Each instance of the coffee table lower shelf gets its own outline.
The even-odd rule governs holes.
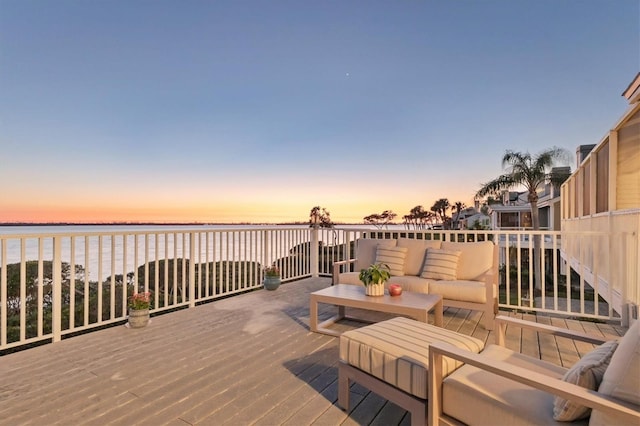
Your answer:
[[[392,297],[387,294],[383,296],[366,296],[363,286],[339,284],[315,292],[310,295],[310,327],[311,331],[339,337],[340,333],[327,327],[343,319],[351,319],[362,322],[372,322],[356,318],[346,316],[346,307],[350,307],[407,316],[427,324],[429,311],[434,314],[434,325],[441,327],[443,323],[443,310],[442,297],[438,295],[404,292],[399,296]],[[338,314],[318,324],[318,303],[332,304],[338,307]]]

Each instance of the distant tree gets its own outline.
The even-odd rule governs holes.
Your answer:
[[[445,198],[441,198],[434,203],[430,210],[435,213],[445,229],[448,228],[449,221],[449,217],[446,215],[447,211],[451,206],[449,200]]]
[[[453,229],[458,229],[460,217],[461,212],[466,208],[466,204],[460,201],[458,201],[454,203],[452,210],[455,210],[455,217],[452,212],[453,224]]]
[[[433,225],[434,221],[436,218],[435,214],[429,211],[424,210],[423,206],[419,205],[411,209],[409,214],[403,216],[403,221],[408,230],[412,227],[415,229],[425,229],[429,223],[430,224]]]
[[[409,214],[403,216],[403,226],[404,224],[405,228],[410,229],[410,228],[412,224],[412,216]]]
[[[316,206],[311,209],[310,214],[309,223],[310,227],[318,226],[324,228],[332,228],[333,224],[330,218],[330,212],[323,207]]]
[[[42,319],[42,333],[47,334],[52,332],[53,280],[53,261],[42,261],[42,271],[39,271],[39,261],[26,261],[24,267],[24,277],[22,277],[22,265],[17,263],[6,265],[6,277],[7,281],[6,298],[4,308],[7,320],[7,328],[6,333],[8,342],[13,342],[20,339],[21,328],[25,326],[25,334],[27,338],[38,336],[38,321]],[[69,328],[69,321],[72,314],[68,307],[72,297],[76,303],[74,316],[75,324],[83,324],[82,310],[84,297],[91,297],[83,293],[85,270],[81,265],[75,265],[72,270],[70,263],[62,262],[61,267],[61,305],[63,306],[61,319],[63,330]],[[90,290],[94,289],[96,283],[91,283]],[[25,319],[23,326],[21,318],[23,314]],[[42,281],[38,280],[41,273]],[[4,272],[0,268],[0,275]],[[22,287],[24,279],[24,290]]]
[[[388,224],[398,215],[390,210],[386,210],[379,214],[374,214],[367,216],[363,218],[365,224],[374,225],[376,228],[381,229],[384,227],[388,227]]]
[[[411,209],[409,213],[403,217],[406,228],[410,230],[412,226],[415,230],[420,228],[419,222],[420,220],[420,215],[424,210],[422,206],[418,205]]]
[[[537,189],[548,182],[559,182],[566,173],[559,173],[552,176],[551,171],[556,161],[568,162],[571,155],[567,150],[561,148],[553,147],[533,156],[527,152],[515,152],[507,149],[502,159],[502,167],[506,169],[506,173],[482,185],[476,194],[479,198],[487,196],[498,196],[503,191],[522,186],[526,188],[531,209],[532,224],[534,230],[539,230],[539,213],[537,205],[538,199]],[[536,235],[534,239],[534,258],[535,284],[537,289],[541,289],[540,236]]]
[[[472,230],[486,230],[490,229],[489,227],[484,225],[481,220],[476,220],[470,228]]]
[[[409,215],[411,221],[414,225],[415,229],[421,229],[424,227],[425,211],[423,206],[419,205],[411,209]]]
[[[486,199],[486,204],[488,205],[499,204],[503,204],[502,199],[502,197],[489,195]]]

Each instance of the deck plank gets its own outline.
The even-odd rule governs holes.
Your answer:
[[[60,424],[165,425],[297,425],[410,424],[410,414],[358,384],[351,385],[351,411],[345,412],[337,406],[337,371],[339,338],[309,332],[309,293],[329,285],[328,277],[283,284],[276,292],[261,290],[155,317],[147,328],[134,330],[121,325],[1,357],[0,414],[3,424]],[[507,327],[507,347],[566,366],[570,365],[594,346],[551,338]],[[476,337],[490,344],[494,342],[494,333],[483,329],[481,312],[446,307],[444,314],[444,328]],[[616,325],[553,318],[531,314],[501,312],[501,314],[598,334],[612,338],[624,334],[624,329]],[[387,319],[390,315],[355,309],[348,314],[376,321]],[[343,331],[363,326],[360,322],[346,320],[333,326]],[[319,318],[328,318],[336,312],[334,306],[320,305]]]

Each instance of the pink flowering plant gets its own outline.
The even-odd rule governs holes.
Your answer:
[[[280,275],[280,271],[278,267],[274,265],[273,266],[267,267],[264,270],[265,275],[268,277],[279,277]]]
[[[137,293],[130,296],[128,305],[130,309],[135,310],[142,310],[150,308],[151,300],[151,292],[143,292],[141,293]]]

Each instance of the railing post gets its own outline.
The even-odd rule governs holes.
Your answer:
[[[640,282],[638,262],[640,262],[640,256],[638,233],[631,233],[623,232],[619,239],[624,246],[621,252],[624,258],[631,259],[637,259],[637,262],[626,262],[626,270],[622,271],[624,279],[621,280],[621,325],[625,327],[630,327],[632,320],[639,320],[638,307],[640,304],[640,297],[638,285]],[[640,229],[640,215],[638,218],[638,229]]]
[[[52,342],[59,342],[61,338],[62,300],[62,293],[61,289],[62,285],[62,251],[61,247],[62,243],[62,237],[58,236],[53,237],[53,254],[52,277]]]
[[[269,258],[270,236],[270,230],[263,230],[262,233],[263,236],[262,241],[263,245],[261,270],[260,275],[260,280],[262,280],[262,274],[265,268],[270,265]]]
[[[189,307],[191,308],[195,307],[196,300],[195,287],[195,233],[192,231],[189,235],[189,282],[188,286],[189,296]]]
[[[319,276],[319,226],[315,225],[311,227],[311,237],[310,260],[311,263],[310,268],[311,276],[315,278]]]
[[[0,347],[4,348],[7,343],[7,313],[5,308],[7,301],[7,240],[0,239],[0,306],[3,309],[0,309]]]
[[[350,260],[354,255],[355,257],[355,251],[351,252],[351,244],[352,240],[355,241],[356,237],[355,232],[352,233],[352,231],[347,231],[344,243],[345,244],[344,249],[344,255],[345,255],[343,260]],[[350,269],[347,264],[346,270],[345,268],[346,271],[350,271]],[[354,251],[355,249],[355,243],[354,245]]]

